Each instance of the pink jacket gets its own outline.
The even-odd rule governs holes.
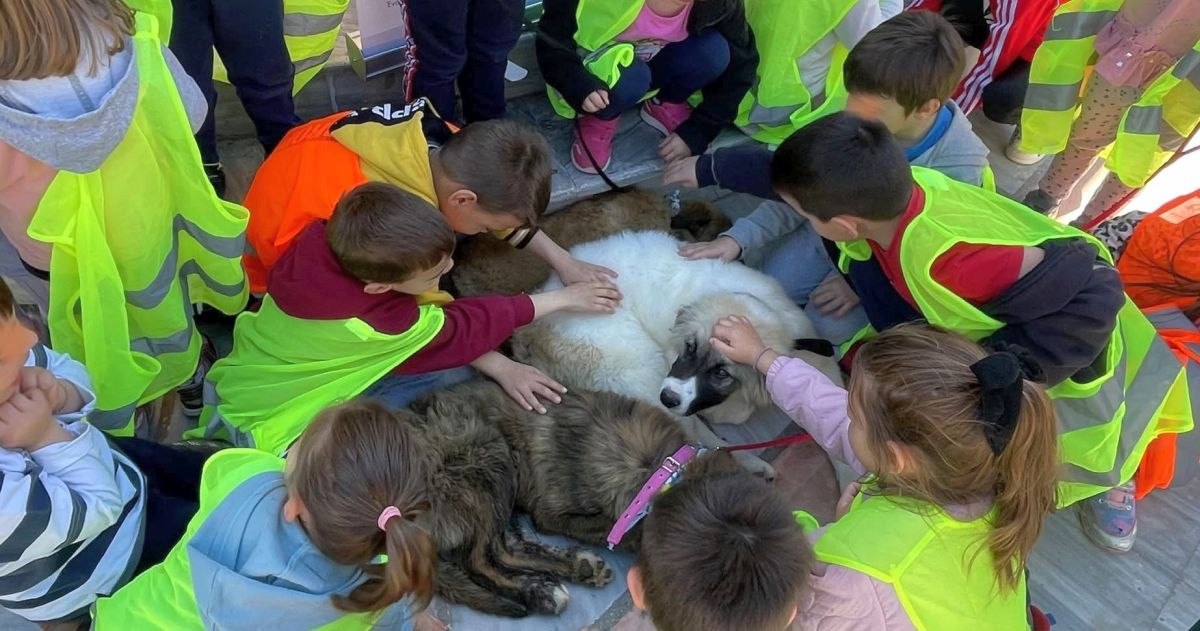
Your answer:
[[[793,629],[829,631],[872,629],[895,631],[915,628],[890,585],[860,572],[843,567],[818,562],[813,570],[811,587],[801,600]],[[848,436],[847,392],[801,359],[780,356],[769,368],[766,385],[775,403],[814,437],[831,455],[844,461],[861,475],[865,470],[851,448]],[[815,544],[823,532],[818,531],[809,536]]]

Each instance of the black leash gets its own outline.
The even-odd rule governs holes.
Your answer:
[[[581,131],[580,117],[576,116],[573,121],[577,137],[591,165],[596,171],[596,175],[599,175],[612,191],[617,192],[626,190],[610,178],[603,168],[596,159],[588,146],[588,143],[584,141]]]

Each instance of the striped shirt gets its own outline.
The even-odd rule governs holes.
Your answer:
[[[99,595],[110,594],[130,579],[140,557],[145,516],[144,475],[97,430],[82,420],[71,420],[80,414],[57,417],[74,439],[46,446],[33,452],[0,449],[0,595],[0,606],[35,623],[62,620],[83,615]],[[84,413],[95,403],[83,366],[64,355],[40,348],[25,363],[47,367],[52,373],[75,384],[87,402]]]

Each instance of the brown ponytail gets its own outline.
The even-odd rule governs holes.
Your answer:
[[[997,456],[987,438],[988,423],[981,419],[981,385],[971,366],[989,354],[982,347],[960,335],[927,325],[903,325],[889,330],[867,342],[856,357],[850,385],[850,407],[853,423],[861,423],[866,436],[865,443],[882,493],[916,498],[942,506],[968,504],[991,498],[997,511],[987,542],[999,587],[1010,593],[1017,586],[1027,558],[1042,530],[1044,518],[1054,510],[1059,466],[1055,416],[1051,403],[1040,385],[1023,380],[1020,413],[1006,444]],[[897,471],[888,441],[904,446],[912,462],[902,471]]]
[[[123,50],[126,36],[133,33],[133,14],[122,0],[3,0],[0,6],[0,79],[17,81],[69,75],[74,72],[81,59],[90,58],[89,74],[94,75],[100,67],[99,60]]]
[[[303,524],[314,545],[324,554],[338,563],[361,566],[369,578],[348,594],[332,597],[336,607],[347,612],[377,612],[411,595],[418,610],[427,606],[433,595],[435,551],[431,538],[414,520],[429,509],[426,472],[418,440],[405,422],[379,403],[371,401],[354,401],[321,411],[292,450],[287,478],[288,488],[303,502],[308,514]],[[380,518],[390,506],[400,513],[379,524]],[[370,562],[382,553],[387,555],[387,563],[377,564]]]

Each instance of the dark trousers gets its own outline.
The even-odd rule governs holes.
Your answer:
[[[216,92],[213,83],[214,46],[225,65],[229,79],[255,127],[258,139],[268,154],[278,144],[286,132],[298,123],[292,97],[293,69],[283,38],[283,9],[281,0],[173,0],[174,18],[170,47],[186,71],[198,84],[208,103],[208,114],[196,137],[203,161],[210,164],[218,161],[215,121]]]
[[[658,89],[657,98],[661,101],[673,103],[684,103],[691,95],[713,81],[725,71],[730,59],[728,42],[714,30],[707,30],[679,42],[666,45],[648,62],[637,59],[629,67],[622,69],[618,83],[609,90],[609,105],[596,113],[597,117],[606,120],[616,119],[624,112],[635,107],[645,94],[653,89]]]
[[[508,57],[521,32],[525,6],[524,0],[407,0],[410,28],[416,50],[417,68],[408,91],[408,98],[427,97],[444,119],[471,122],[502,118],[506,111],[504,75]],[[461,120],[456,113],[455,84],[463,100]]]
[[[1025,95],[1028,88],[1030,67],[1029,63],[1023,60],[1018,60],[991,83],[983,89],[981,96],[983,114],[989,119],[997,123],[1014,125],[1020,122]]]
[[[138,574],[164,560],[169,552],[182,538],[189,522],[196,513],[199,503],[199,490],[202,468],[210,453],[182,449],[141,439],[120,437],[109,440],[141,470],[146,479],[146,524],[142,552],[134,574]]]

